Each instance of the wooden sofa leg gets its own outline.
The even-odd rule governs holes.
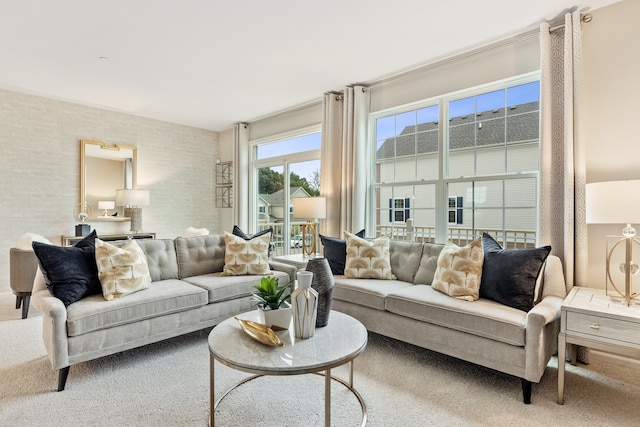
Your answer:
[[[522,388],[523,394],[523,400],[525,404],[530,404],[531,402],[532,386],[532,382],[524,379],[521,379]]]
[[[64,390],[67,379],[69,372],[70,366],[69,366],[62,368],[59,370],[58,385],[58,391],[62,391]]]

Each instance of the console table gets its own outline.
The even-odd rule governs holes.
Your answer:
[[[104,241],[126,240],[130,238],[137,239],[156,239],[156,233],[128,233],[125,234],[98,235],[98,238]],[[62,246],[72,246],[82,240],[85,236],[62,236]]]
[[[565,366],[566,344],[571,344],[571,363],[576,364],[575,345],[579,345],[632,358],[640,359],[640,306],[627,306],[618,301],[612,300],[603,290],[583,287],[574,287],[564,301],[561,308],[561,329],[558,340],[558,381],[557,404],[564,404]]]

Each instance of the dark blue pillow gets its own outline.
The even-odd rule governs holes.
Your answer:
[[[488,233],[484,233],[482,239],[484,258],[479,294],[481,298],[487,298],[508,306],[527,312],[533,308],[536,282],[541,271],[543,265],[551,250],[551,245],[538,248],[522,249],[503,249]]]
[[[72,247],[62,247],[33,241],[32,246],[36,255],[48,289],[52,295],[59,299],[67,306],[87,296],[102,293],[101,284],[99,280],[95,256],[95,240],[97,236],[95,230]]]
[[[343,275],[346,261],[346,240],[338,238],[319,235],[324,249],[324,256],[327,260],[331,269],[333,275]],[[353,233],[358,237],[363,238],[365,237],[365,228],[357,233]]]

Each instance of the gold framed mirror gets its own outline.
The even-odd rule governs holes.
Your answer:
[[[124,221],[129,219],[124,217],[122,210],[117,206],[107,215],[102,215],[103,211],[98,206],[100,201],[116,201],[116,189],[135,189],[137,178],[137,147],[125,145],[108,145],[99,141],[81,140],[81,160],[80,203],[89,205],[94,214],[87,221]],[[117,216],[110,216],[117,212]]]

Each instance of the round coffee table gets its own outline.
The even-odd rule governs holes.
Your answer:
[[[210,354],[210,425],[214,426],[214,413],[219,403],[234,389],[254,379],[264,375],[295,375],[324,372],[325,382],[325,426],[331,426],[331,379],[341,383],[351,391],[358,400],[362,409],[362,426],[366,425],[367,414],[365,402],[353,386],[353,360],[365,350],[367,343],[367,330],[358,320],[341,312],[331,311],[328,324],[324,327],[316,329],[313,337],[306,339],[295,339],[292,325],[288,330],[275,332],[285,346],[275,347],[266,345],[254,340],[242,330],[238,321],[233,318],[227,319],[213,328],[208,339]],[[242,381],[227,391],[216,401],[214,396],[215,360],[234,369],[257,374]],[[350,362],[349,381],[331,375],[331,369]],[[238,315],[238,318],[259,322],[257,310]]]

